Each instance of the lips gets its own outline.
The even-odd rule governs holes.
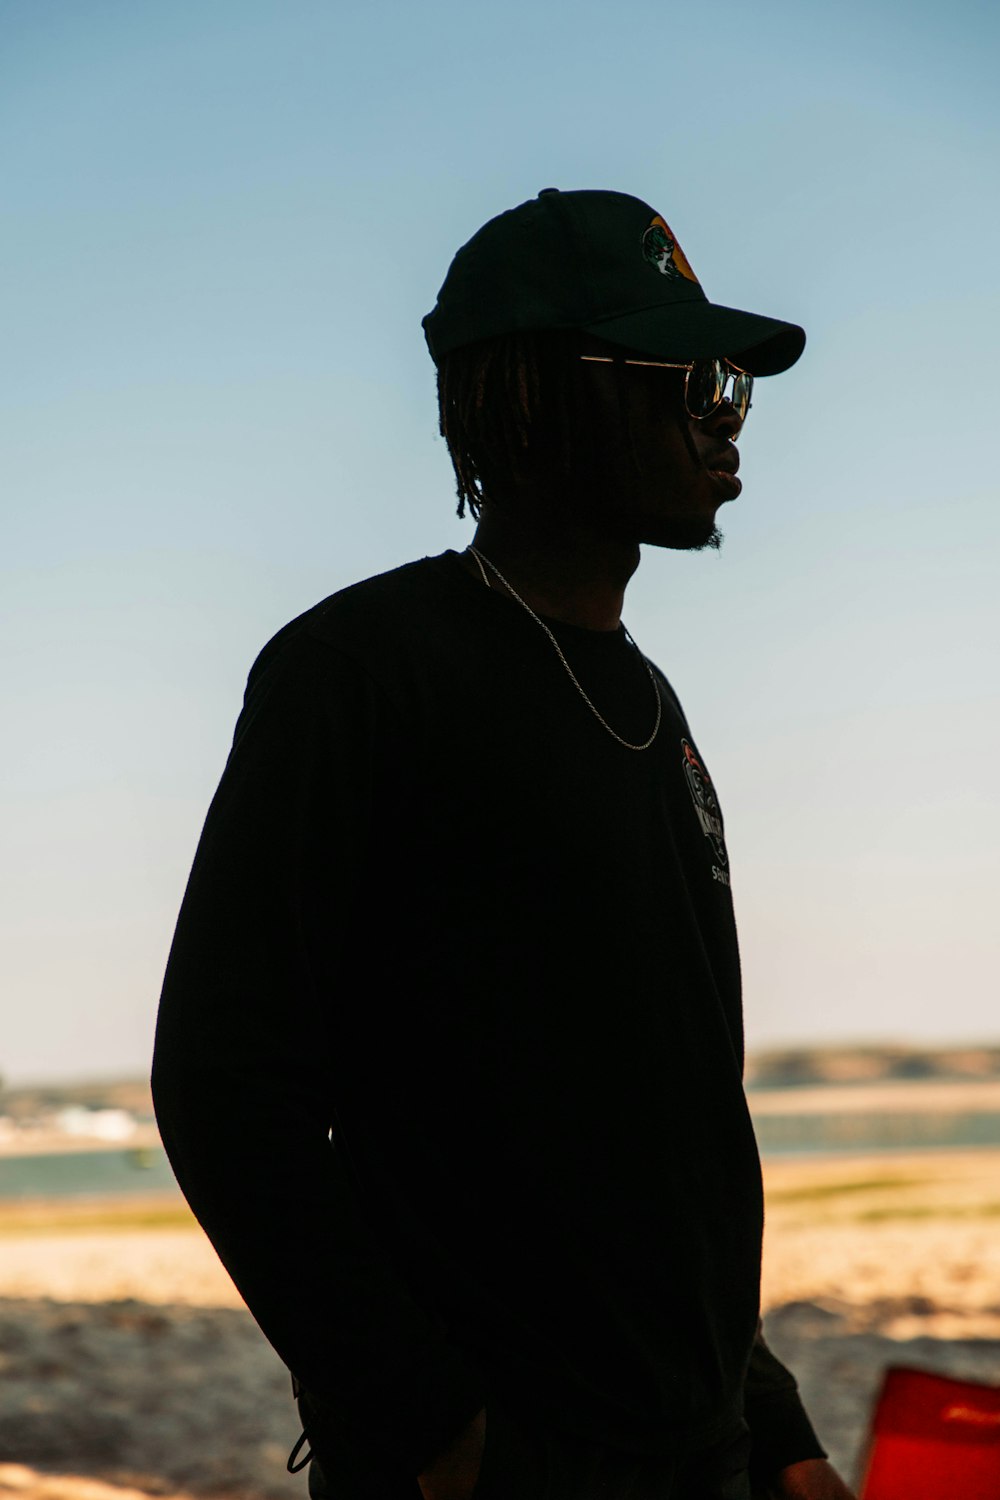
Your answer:
[[[718,454],[713,455],[705,460],[705,466],[716,485],[730,498],[734,498],[741,492],[742,484],[737,475],[740,459],[738,450],[731,447]]]

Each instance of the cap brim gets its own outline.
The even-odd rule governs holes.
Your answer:
[[[688,360],[698,358],[726,357],[756,376],[774,375],[791,367],[802,354],[806,337],[803,328],[791,323],[714,304],[699,299],[663,304],[587,325],[586,332],[661,359]]]

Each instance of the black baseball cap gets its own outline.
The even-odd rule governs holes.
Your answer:
[[[546,329],[580,330],[655,358],[680,361],[724,356],[755,375],[777,374],[795,364],[805,344],[804,330],[793,323],[710,303],[666,221],[650,205],[625,193],[591,190],[567,191],[546,187],[537,196],[489,221],[455,255],[432,311],[422,323],[434,363],[456,348],[511,332]]]

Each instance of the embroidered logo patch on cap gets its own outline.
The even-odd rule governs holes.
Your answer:
[[[642,251],[644,258],[662,274],[672,279],[681,276],[698,285],[697,278],[666,222],[660,215],[656,215],[642,235]]]

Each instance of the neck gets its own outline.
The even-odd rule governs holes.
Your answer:
[[[472,545],[491,561],[537,614],[594,630],[615,631],[620,623],[626,585],[639,564],[640,554],[638,544],[609,537],[583,522],[561,514],[556,522],[535,514],[528,519],[520,508],[510,515],[484,503]],[[480,572],[471,556],[466,564],[478,578]],[[490,580],[501,586],[487,570]]]

